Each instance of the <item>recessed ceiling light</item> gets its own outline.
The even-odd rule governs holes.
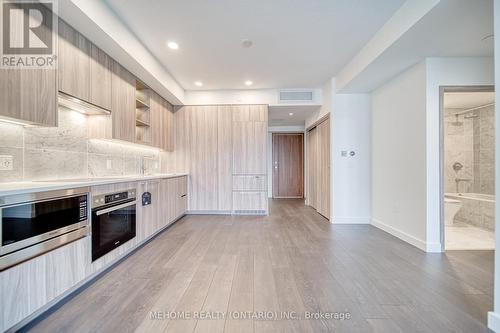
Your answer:
[[[245,80],[245,85],[250,86],[254,83],[253,82],[249,80],[247,80],[246,82]]]
[[[295,113],[291,112],[290,111],[289,116],[293,116],[294,114]]]
[[[197,81],[193,83],[195,84],[195,85],[199,87],[203,86],[203,83],[201,81]]]
[[[171,41],[167,43],[167,46],[171,49],[176,50],[180,47],[179,46],[176,42]]]

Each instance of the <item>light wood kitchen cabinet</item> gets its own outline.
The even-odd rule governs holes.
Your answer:
[[[153,180],[145,182],[140,182],[138,187],[137,218],[137,236],[139,241],[142,241],[152,235],[162,227],[160,218],[161,214],[162,199],[160,193],[160,180]],[[151,205],[142,206],[142,195],[147,192],[151,193]]]
[[[238,191],[233,193],[233,209],[234,213],[239,214],[263,214],[267,213],[267,192],[260,191],[262,192],[247,191],[243,192]]]
[[[190,180],[188,186],[189,190],[188,207],[189,211],[216,211],[218,206],[218,188],[216,172],[217,172],[217,139],[218,135],[217,130],[217,106],[185,106],[175,113],[177,117],[182,116],[182,125],[185,129],[184,141],[186,164],[186,170],[190,175]]]
[[[261,198],[267,198],[267,105],[212,105],[208,106],[187,106],[181,107],[174,113],[175,129],[176,170],[188,172],[190,176],[188,183],[189,192],[188,211],[230,213],[235,211],[234,202],[239,203],[242,198],[249,197],[252,201],[253,213],[267,213],[267,200]],[[233,183],[233,176],[246,176],[253,181],[257,175],[258,181],[256,186],[239,187],[233,188],[234,184],[240,185],[240,182]],[[253,197],[249,194],[234,194],[234,192],[250,192],[259,192]]]
[[[267,174],[267,167],[266,163],[267,159],[267,122],[253,122],[255,121],[241,122],[233,122],[233,174]]]
[[[163,149],[170,152],[174,152],[174,122],[173,107],[167,100],[163,100],[164,111],[162,119],[162,132],[163,146],[162,144]]]
[[[117,62],[113,60],[112,73],[112,102],[111,106],[112,122],[112,138],[132,142],[136,142],[136,111],[136,80],[134,76]]]
[[[57,126],[57,73],[56,69],[14,69],[0,68],[0,117],[4,117],[25,124],[29,124],[47,126]],[[40,33],[53,33],[44,24],[36,29],[41,29]],[[39,10],[49,10],[44,7]]]
[[[57,73],[55,69],[0,69],[0,116],[22,123],[46,126],[57,126]]]
[[[267,106],[263,105],[250,105],[248,106],[239,106],[234,109],[233,114],[233,174],[267,174]]]
[[[164,104],[161,97],[157,93],[152,92],[150,100],[151,124],[151,142],[152,146],[157,147],[163,149],[165,145],[164,135],[163,130],[163,124],[165,116],[164,115]]]
[[[65,22],[59,19],[58,34],[59,32],[58,49],[58,75],[59,91],[85,101],[90,101],[90,53],[91,45],[89,41],[77,31],[70,26]]]
[[[151,116],[151,127],[152,145],[166,151],[173,151],[173,140],[174,142],[173,134],[173,115],[172,111],[173,107],[165,100],[155,92],[153,92],[151,98],[150,104]]]
[[[188,191],[187,180],[187,176],[181,176],[183,177],[179,177],[175,178],[176,182],[176,198],[175,213],[176,211],[175,218],[177,218],[186,213],[187,209]]]
[[[218,119],[217,130],[218,138],[217,142],[218,146],[218,152],[217,156],[218,160],[217,170],[218,180],[218,210],[224,212],[230,212],[232,209],[232,175],[233,165],[232,161],[233,151],[233,137],[232,115],[234,107],[232,106],[218,106]]]
[[[160,211],[160,228],[170,224],[181,216],[185,214],[187,209],[187,176],[180,176],[161,180],[160,185],[160,200],[161,204]]]
[[[4,332],[45,305],[59,296],[78,283],[85,279],[87,266],[90,261],[90,235],[15,266],[0,272],[0,308],[2,312],[0,323],[0,330]]]
[[[112,59],[107,54],[96,46],[92,44],[91,46],[90,67],[90,97],[89,102],[102,108],[107,110],[111,110],[112,103],[111,102],[111,97],[112,71],[111,73]]]

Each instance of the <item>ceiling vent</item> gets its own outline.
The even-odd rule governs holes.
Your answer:
[[[279,103],[313,103],[314,101],[314,90],[283,90],[279,91]]]

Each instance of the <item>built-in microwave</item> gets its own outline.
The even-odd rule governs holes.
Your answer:
[[[88,199],[90,189],[86,187],[81,188],[14,195],[0,197],[0,246],[0,270],[4,269],[78,239],[84,237],[88,234],[88,214],[89,210]]]
[[[92,261],[94,261],[102,256],[132,239],[136,236],[136,189],[130,189],[125,191],[98,195],[94,195],[92,199]]]

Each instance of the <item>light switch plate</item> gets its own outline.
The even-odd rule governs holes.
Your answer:
[[[107,159],[106,162],[106,167],[107,169],[111,169],[112,167],[112,161],[109,159]]]
[[[0,170],[3,171],[13,170],[13,156],[11,155],[0,155]]]

